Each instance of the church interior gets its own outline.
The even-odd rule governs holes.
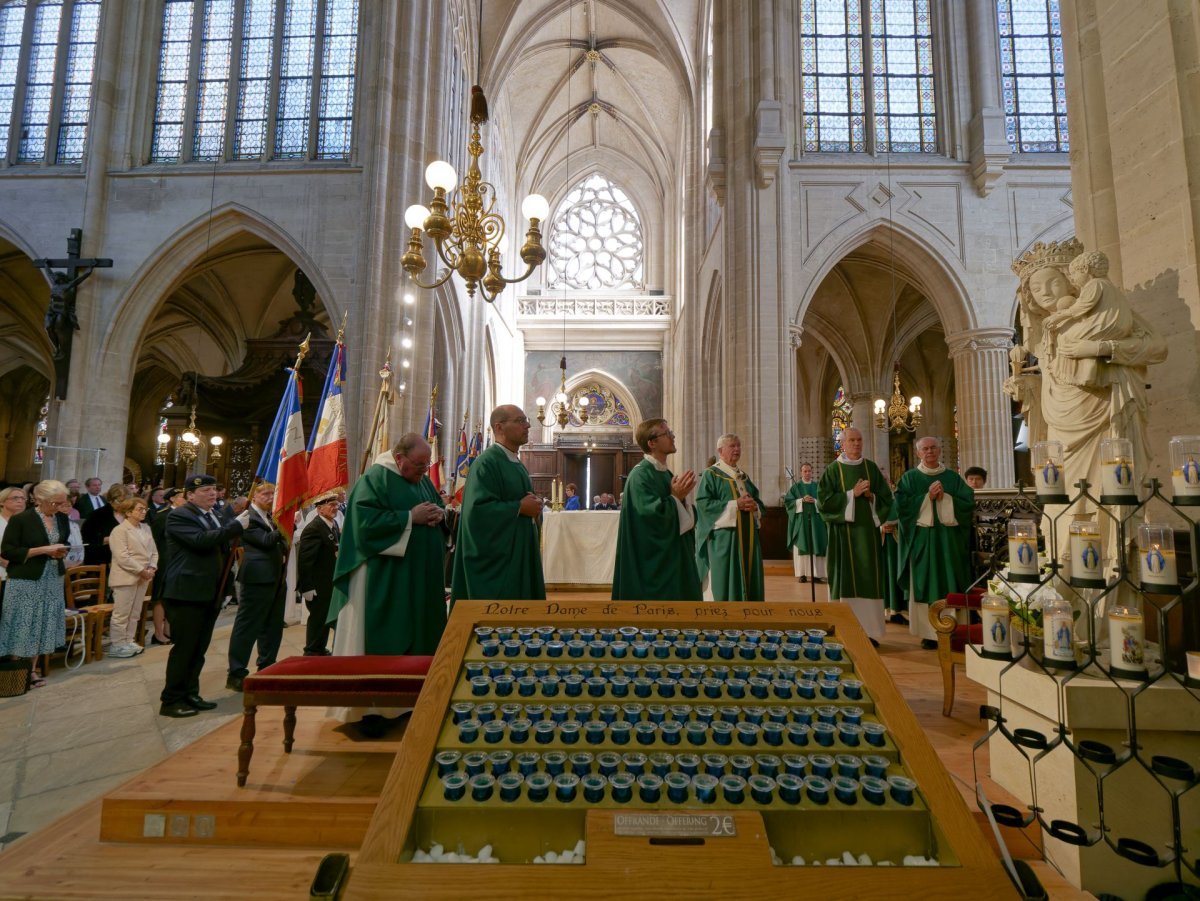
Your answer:
[[[0,487],[73,480],[190,492],[194,477],[210,475],[230,499],[255,496],[285,414],[279,398],[294,397],[303,442],[319,432],[336,359],[348,488],[407,432],[424,437],[452,501],[506,404],[530,421],[519,459],[546,511],[539,535],[546,603],[496,611],[456,604],[416,710],[381,737],[361,737],[326,704],[261,696],[256,736],[251,697],[224,689],[236,604],[220,612],[199,686],[217,709],[178,722],[156,716],[168,649],[122,659],[99,631],[81,659],[47,660],[44,687],[0,699],[0,898],[383,897],[433,897],[746,897],[811,888],[823,897],[976,894],[990,898],[1200,898],[1200,466],[1200,144],[1200,5],[1176,0],[0,0]],[[842,641],[891,736],[887,750],[919,787],[918,810],[895,798],[822,819],[817,802],[734,809],[726,838],[622,829],[620,808],[488,804],[478,820],[430,801],[432,750],[450,748],[439,720],[452,695],[436,678],[471,660],[479,628],[575,624],[643,625],[609,598],[623,491],[648,452],[637,427],[650,420],[672,430],[671,471],[705,473],[732,435],[755,490],[766,618],[728,625],[785,632],[815,624]],[[926,603],[890,608],[886,633],[867,634],[794,548],[792,491],[807,463],[815,480],[845,461],[852,434],[892,488],[922,464],[920,441],[935,438],[945,472],[985,471],[970,523],[973,574],[931,616]],[[987,599],[999,592],[1026,609],[1035,587],[1057,582],[1075,608],[1076,665],[981,654]],[[1064,283],[1085,251],[1103,255],[1061,332],[1046,325],[1036,273],[1054,267]],[[1136,679],[1109,671],[1108,619],[1134,608],[1149,662]],[[866,852],[897,867],[795,867],[842,856],[834,838],[806,852],[806,831],[878,835]],[[432,846],[483,859],[488,827],[520,872],[413,863]],[[705,631],[679,598],[645,596],[647,626]],[[280,658],[304,659],[306,609],[291,581]],[[1115,440],[1126,440],[1139,487],[1115,500],[1104,480]],[[542,867],[554,833],[586,840],[591,868]],[[1107,575],[1090,584],[1067,552],[1095,524]],[[1146,526],[1158,524],[1174,581],[1146,563]],[[551,530],[569,484],[585,524]],[[1020,523],[1034,530],[1032,576],[1015,567]],[[1125,324],[1085,331],[1110,302]],[[916,821],[926,845],[886,840]]]

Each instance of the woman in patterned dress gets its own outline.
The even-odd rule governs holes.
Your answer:
[[[0,556],[8,561],[8,577],[0,626],[0,656],[6,655],[12,659],[35,658],[65,644],[63,560],[68,551],[69,519],[58,507],[67,498],[67,489],[60,481],[48,480],[39,483],[31,490],[34,507],[10,518],[0,543]],[[33,687],[41,687],[46,681],[36,671],[33,675]]]

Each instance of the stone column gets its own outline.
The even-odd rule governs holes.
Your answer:
[[[1000,78],[997,64],[998,56],[998,35],[995,0],[967,0],[968,47],[970,51],[972,116],[968,126],[969,151],[972,176],[977,190],[985,197],[1003,174],[1010,152],[1000,100]]]
[[[1003,384],[1009,373],[1008,350],[1011,346],[1011,330],[1006,328],[990,328],[965,331],[946,338],[954,362],[958,428],[958,456],[961,469],[977,464],[988,471],[988,487],[1001,488],[1013,486],[1015,480],[1013,454],[1011,401],[1003,391]]]
[[[851,425],[863,433],[863,454],[875,461],[886,475],[889,455],[888,431],[876,429],[874,423],[874,403],[876,396],[869,392],[857,392],[849,395],[852,406]]]

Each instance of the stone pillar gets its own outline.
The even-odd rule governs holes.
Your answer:
[[[1000,78],[998,68],[998,35],[995,0],[967,0],[968,44],[970,52],[972,117],[968,126],[969,151],[972,177],[981,196],[987,196],[1003,173],[1010,152],[1000,100]]]
[[[988,471],[988,487],[1003,488],[1012,486],[1015,482],[1013,452],[1011,400],[1003,393],[1003,384],[1009,373],[1008,350],[1011,346],[1011,330],[1004,328],[967,330],[946,338],[954,365],[958,428],[958,458],[961,469],[977,464]]]
[[[849,395],[852,406],[851,425],[863,433],[863,449],[864,455],[875,461],[886,475],[888,466],[889,450],[888,431],[876,429],[874,423],[874,407],[875,395],[868,392],[860,392]]]

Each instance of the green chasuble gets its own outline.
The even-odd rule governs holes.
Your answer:
[[[679,505],[670,492],[672,475],[666,468],[658,469],[648,455],[631,470],[626,482],[620,513],[618,541],[612,592],[612,600],[662,600],[701,601],[701,589],[694,558],[694,528],[688,527],[681,534]]]
[[[944,598],[948,593],[965,591],[971,581],[969,542],[974,505],[974,492],[956,472],[944,468],[931,474],[918,467],[905,472],[897,484],[895,513],[899,523],[899,547],[901,583],[907,585],[911,574],[913,595],[910,600],[927,605]],[[942,501],[935,503],[928,499],[928,491],[933,482],[940,482],[945,490]],[[951,520],[957,525],[946,525]]]
[[[729,505],[745,492],[757,502],[759,516],[764,508],[755,485],[738,469],[738,477],[718,464],[707,469],[701,477],[696,496],[696,564],[701,583],[707,574],[714,601],[764,601],[763,568],[758,522],[755,513],[736,510],[729,514]]]
[[[905,596],[907,592],[907,577],[901,578],[898,540],[895,533],[881,535],[885,559],[884,600],[886,609],[893,612],[902,612],[907,610],[907,601]]]
[[[472,464],[465,488],[459,521],[452,585],[452,599],[457,600],[544,600],[546,596],[541,559],[539,532],[535,520],[519,514],[520,501],[534,489],[525,465],[511,459],[503,446],[494,443],[481,453]]]
[[[882,473],[874,462],[864,458],[853,464],[842,462],[840,458],[824,470],[818,483],[818,509],[828,528],[829,537],[827,560],[830,599],[853,598],[883,599],[883,583],[885,568],[878,524],[888,521],[893,501],[892,494]],[[847,522],[847,494],[860,479],[869,479],[875,505],[865,497],[853,498],[853,522]]]
[[[811,502],[803,502],[798,513],[796,500],[804,496],[817,498],[817,482],[795,482],[785,496],[785,504],[788,520],[788,546],[795,549],[802,555],[825,556],[827,552],[828,535],[826,526],[818,511],[818,504]]]
[[[445,536],[440,526],[410,525],[410,510],[423,501],[443,505],[437,490],[426,475],[415,485],[400,476],[391,453],[382,454],[355,484],[348,498],[334,578],[334,588],[328,619],[341,632],[347,622],[363,632],[361,638],[352,635],[349,645],[337,643],[369,655],[433,655],[446,624],[444,573]]]

